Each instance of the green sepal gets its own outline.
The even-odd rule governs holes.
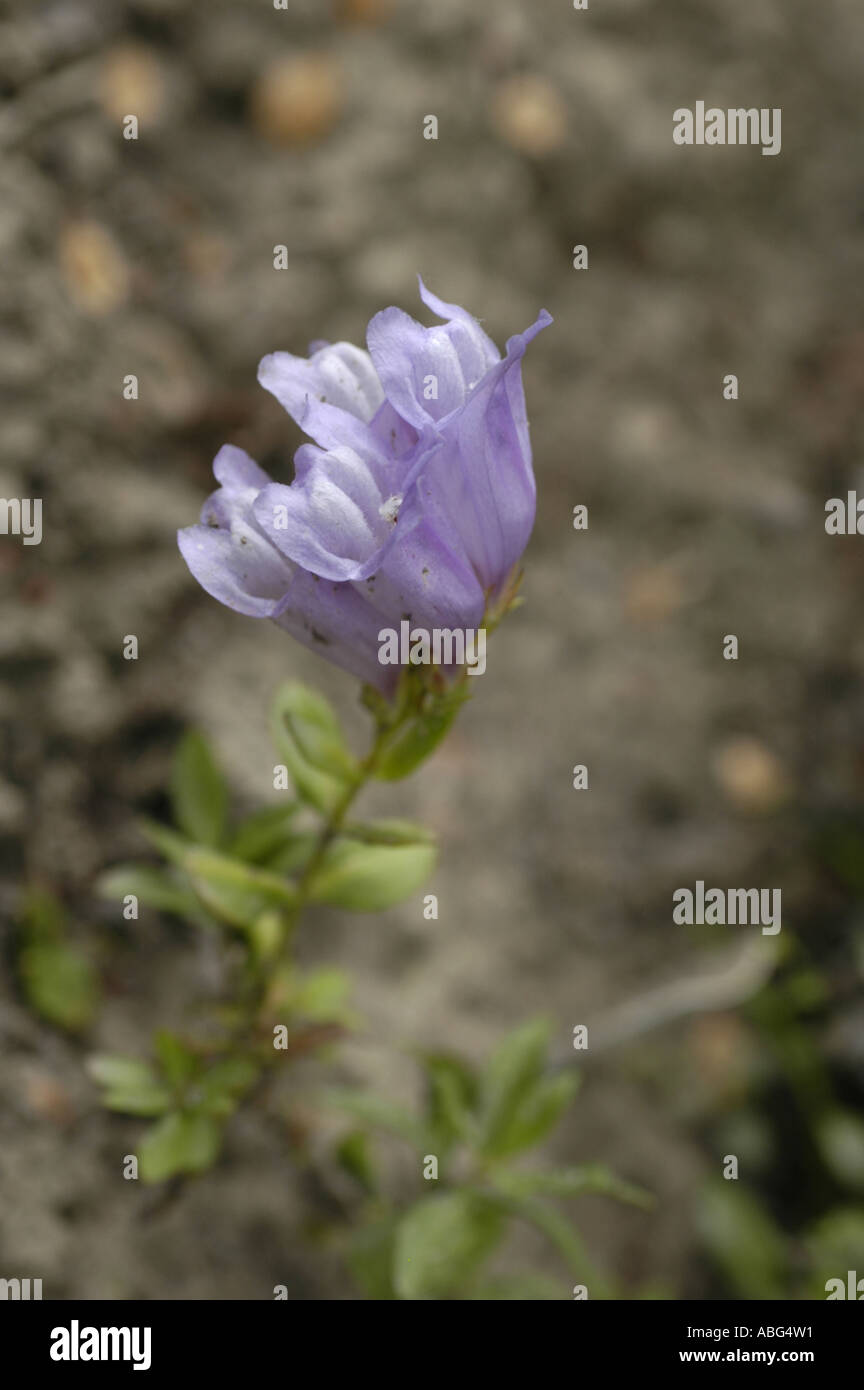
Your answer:
[[[409,775],[434,752],[449,730],[470,693],[466,681],[443,691],[424,690],[419,694],[417,711],[411,713],[394,728],[392,734],[385,738],[383,748],[375,760],[373,774],[377,779],[387,781],[399,780]]]

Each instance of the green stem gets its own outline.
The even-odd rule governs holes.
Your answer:
[[[329,846],[341,829],[347,814],[360,792],[364,789],[373,775],[377,764],[384,751],[388,737],[392,731],[378,726],[372,748],[360,764],[356,776],[345,788],[342,794],[330,811],[321,829],[314,849],[297,883],[297,901],[292,909],[289,931],[295,926],[307,902],[311,885]]]
[[[342,828],[347,814],[357,797],[374,775],[377,766],[391,739],[411,716],[412,708],[406,704],[390,719],[378,718],[373,743],[366,757],[360,762],[357,772],[327,815],[318,835],[313,851],[297,881],[297,898],[286,917],[282,948],[280,954],[282,959],[289,955],[297,926],[308,900],[312,884],[330,845]],[[248,991],[237,1032],[238,1037],[253,1038],[259,1013],[267,992],[271,962],[263,962],[250,965]]]

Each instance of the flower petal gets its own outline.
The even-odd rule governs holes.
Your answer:
[[[243,527],[224,529],[206,525],[196,525],[178,531],[178,545],[184,560],[193,575],[207,592],[234,611],[253,617],[273,617],[278,615],[291,581],[292,572],[289,563],[260,534]]]
[[[398,679],[398,670],[380,664],[378,660],[379,634],[382,624],[381,616],[351,584],[330,582],[298,569],[293,579],[287,602],[276,619],[278,625],[307,647],[331,662],[387,694],[391,692]]]
[[[254,504],[255,519],[261,529],[283,553],[299,565],[324,578],[341,581],[355,577],[366,560],[378,551],[388,537],[388,523],[379,513],[383,500],[368,469],[359,455],[348,449],[340,449],[320,454],[301,479],[288,486],[273,484],[261,491]]]
[[[533,526],[536,492],[521,377],[521,360],[529,343],[552,319],[544,310],[529,330],[508,340],[506,357],[491,370],[444,430],[444,446],[424,470],[417,487],[418,504],[440,535],[457,536],[487,595],[498,591],[523,552]]]
[[[427,305],[448,321],[430,328],[425,327],[398,308],[388,308],[374,317],[368,326],[367,339],[369,351],[388,400],[405,420],[420,429],[430,421],[442,421],[464,404],[470,392],[493,365],[500,361],[500,354],[475,319],[457,306],[447,304],[429,293],[421,282],[421,296]]]
[[[386,554],[400,541],[399,518],[402,507],[424,465],[441,442],[431,434],[422,438],[407,460],[386,459],[373,438],[365,455],[347,446],[326,450],[304,445],[296,452],[296,477],[290,486],[271,484],[260,492],[254,502],[255,523],[274,545],[293,562],[325,579],[340,581],[363,580],[380,567]]]
[[[426,629],[477,627],[482,621],[485,604],[484,594],[475,574],[465,560],[456,555],[427,518],[418,517],[413,525],[406,517],[405,532],[398,544],[390,549],[379,570],[357,586],[391,626],[405,618]]]
[[[218,452],[213,463],[213,474],[224,489],[232,491],[240,491],[250,488],[259,489],[270,482],[269,477],[251,457],[244,451],[233,445],[225,445]]]
[[[284,352],[277,352],[264,357],[258,367],[258,381],[276,397],[301,428],[315,438],[307,424],[307,418],[316,403],[327,404],[349,416],[365,422],[370,421],[384,400],[384,393],[368,353],[350,343],[341,342],[321,347],[307,359]]]

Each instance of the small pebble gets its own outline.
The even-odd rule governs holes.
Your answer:
[[[295,146],[315,143],[329,133],[336,123],[342,107],[343,80],[338,63],[327,54],[313,54],[297,58],[280,59],[272,64],[260,75],[253,89],[251,106],[253,123],[259,132],[277,144]]]
[[[103,225],[91,221],[68,222],[60,235],[59,254],[64,277],[72,299],[85,312],[94,316],[105,315],[118,308],[127,299],[129,287],[129,274],[126,262],[111,235]]]
[[[522,153],[535,157],[547,155],[560,148],[566,140],[568,128],[568,114],[566,105],[560,93],[546,78],[529,74],[509,78],[498,85],[493,97],[492,110],[492,121],[500,136],[514,148]]]
[[[773,811],[788,801],[792,793],[791,780],[779,759],[763,744],[754,738],[741,736],[730,740],[719,749],[713,759],[713,769],[716,780],[730,802],[740,810],[757,813]]]

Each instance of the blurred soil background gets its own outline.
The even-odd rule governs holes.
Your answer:
[[[303,958],[349,967],[364,1028],[339,1062],[342,1076],[412,1096],[412,1044],[483,1054],[512,1026],[541,1011],[554,1018],[561,1060],[577,1023],[593,1028],[582,1092],[554,1147],[560,1161],[602,1160],[658,1195],[647,1215],[592,1199],[572,1208],[596,1257],[630,1295],[649,1288],[677,1298],[760,1297],[808,1263],[812,1232],[828,1219],[861,1234],[864,884],[864,540],[825,535],[824,501],[860,486],[864,373],[861,112],[864,12],[855,0],[661,0],[495,0],[291,0],[284,12],[261,0],[33,0],[0,7],[0,496],[44,498],[42,545],[0,537],[0,857],[4,987],[0,1004],[0,1274],[43,1277],[46,1298],[269,1298],[277,1282],[299,1299],[357,1296],[330,1245],[311,1237],[335,1203],[326,1166],[298,1168],[281,1134],[254,1113],[237,1120],[221,1165],[164,1209],[120,1172],[139,1125],[101,1112],[82,1063],[94,1047],[141,1053],[156,1025],[182,1026],[191,1001],[219,993],[214,944],[151,911],[128,924],[92,890],[104,867],[146,853],[135,820],[162,812],[172,749],[190,723],[207,732],[245,809],[274,798],[265,711],[278,682],[292,674],[328,692],[361,745],[366,730],[353,683],[271,627],[229,613],[195,586],[176,552],[175,529],[198,518],[216,449],[230,440],[286,480],[300,433],[254,377],[261,356],[320,338],[361,341],[370,315],[392,302],[421,317],[415,277],[477,314],[500,345],[546,307],[556,320],[531,348],[524,370],[540,498],[521,607],[490,643],[488,669],[449,743],[412,782],[369,794],[368,809],[421,819],[440,835],[439,920],[424,921],[420,899],[373,919],[318,911],[304,928]],[[103,981],[97,1020],[87,1036],[70,1038],[34,1016],[19,988],[14,925],[24,883],[55,893]],[[690,933],[671,922],[671,892],[695,883],[783,888],[783,933],[773,941],[746,927]],[[673,145],[672,110],[696,104],[782,108],[782,153]],[[726,1153],[741,1155],[743,1236],[724,1248],[729,1213],[713,1188]],[[559,1267],[527,1238],[510,1258]],[[783,1250],[760,1284],[760,1252],[773,1241]],[[573,765],[588,765],[589,791],[572,790]],[[739,376],[740,400],[723,400],[725,374]],[[739,661],[722,659],[725,635],[739,637]],[[586,244],[590,269],[573,269],[573,246]],[[572,529],[575,505],[589,507],[589,529]],[[126,634],[140,642],[138,662],[122,659]],[[135,373],[141,397],[123,399],[124,376]],[[126,115],[139,117],[138,141],[122,137]],[[428,114],[439,119],[438,141],[422,138]]]

